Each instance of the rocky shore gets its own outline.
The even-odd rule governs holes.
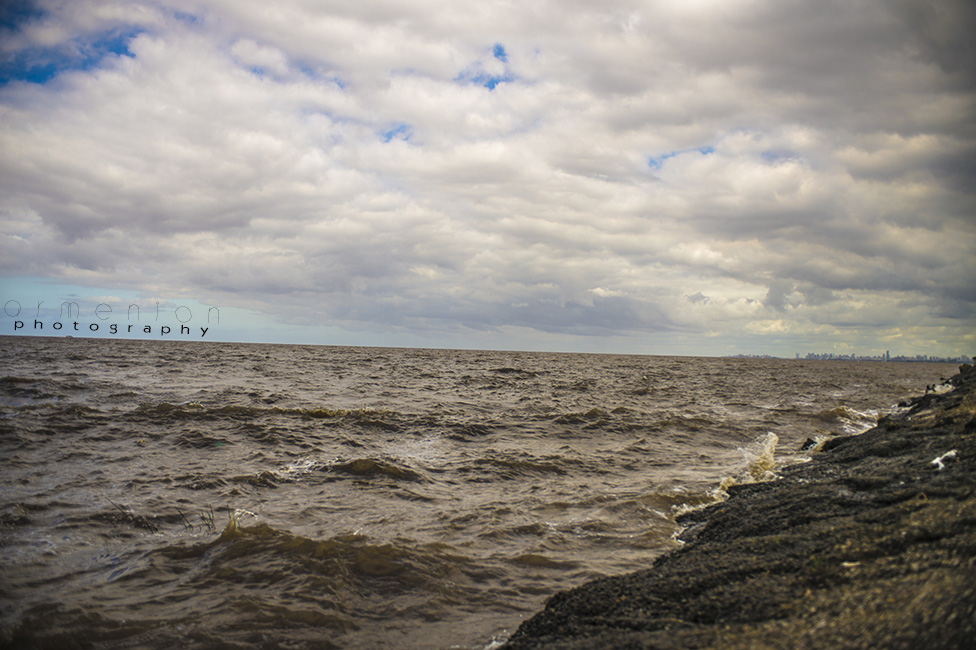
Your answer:
[[[777,480],[732,487],[729,500],[680,517],[682,548],[660,558],[646,571],[599,580],[551,597],[544,610],[521,625],[506,645],[507,650],[608,648],[859,648],[950,649],[976,647],[976,370],[965,364],[951,381],[953,390],[912,399],[906,412],[883,419],[867,433],[828,440],[809,462],[784,469]]]

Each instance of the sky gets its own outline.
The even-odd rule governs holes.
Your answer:
[[[2,0],[0,23],[0,334],[65,334],[79,317],[83,335],[320,344],[695,355],[830,353],[976,355],[976,4],[965,0],[546,0],[465,2],[433,0]],[[76,303],[76,317],[63,315],[63,302]]]

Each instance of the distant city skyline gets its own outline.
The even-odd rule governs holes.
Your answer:
[[[936,356],[925,354],[901,354],[891,355],[889,351],[882,355],[861,355],[854,353],[847,355],[839,355],[831,353],[807,353],[801,358],[807,360],[842,360],[849,359],[853,360],[895,362],[923,362],[946,363],[973,363],[973,356],[960,355],[948,357]],[[797,353],[796,359],[801,359],[800,353]]]

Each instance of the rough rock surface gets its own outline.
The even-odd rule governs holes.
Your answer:
[[[874,429],[859,435],[829,440],[810,462],[785,469],[778,480],[733,487],[729,500],[679,518],[686,544],[641,572],[599,580],[551,597],[544,610],[524,623],[507,643],[507,650],[607,648],[928,648],[976,648],[976,371],[967,364],[953,380],[953,391],[914,399],[909,412],[883,419]]]

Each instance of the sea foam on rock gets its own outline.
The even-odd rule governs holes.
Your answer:
[[[541,613],[523,623],[506,645],[510,650],[608,648],[969,648],[976,637],[976,371],[967,363],[950,382],[954,389],[914,399],[909,410],[882,419],[875,428],[859,435],[829,439],[808,463],[784,468],[778,480],[731,486],[729,500],[679,517],[684,545],[641,572],[599,580],[553,596]]]

